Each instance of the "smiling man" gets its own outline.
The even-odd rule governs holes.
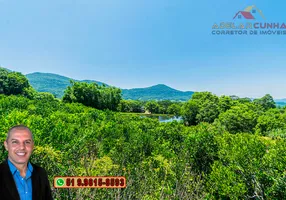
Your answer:
[[[8,151],[8,158],[4,162],[0,164],[0,200],[49,200],[53,199],[51,194],[51,190],[46,171],[42,168],[29,162],[30,157],[32,153],[34,146],[33,136],[31,130],[27,127],[23,125],[18,125],[11,128],[8,132],[6,140],[4,142],[5,149]]]

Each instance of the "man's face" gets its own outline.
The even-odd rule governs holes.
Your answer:
[[[11,132],[10,136],[7,141],[4,142],[5,149],[8,151],[8,156],[10,161],[16,166],[24,164],[27,164],[32,153],[34,145],[31,134],[26,130],[17,130],[17,129],[12,132]]]

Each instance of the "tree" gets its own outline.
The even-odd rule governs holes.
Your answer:
[[[178,103],[174,103],[172,104],[168,107],[167,112],[169,114],[174,114],[176,116],[180,116],[181,112],[181,105]]]
[[[201,105],[199,111],[196,117],[196,118],[198,122],[206,122],[210,123],[214,122],[214,120],[218,117],[219,113],[219,108],[217,103],[212,101],[207,100],[202,104]]]
[[[253,101],[249,98],[247,97],[246,97],[242,98],[240,98],[237,100],[241,103],[249,103]]]
[[[226,111],[231,108],[231,107],[233,104],[233,99],[231,97],[227,96],[222,95],[224,96],[219,97],[219,102],[218,104],[219,108],[219,112],[222,113]]]
[[[22,74],[18,72],[10,72],[7,70],[3,68],[0,68],[0,94],[13,95],[23,94],[25,89],[30,87],[30,85],[28,79]]]
[[[118,105],[118,106],[117,110],[121,112],[129,112],[140,113],[144,112],[142,102],[137,100],[121,100],[119,104]]]
[[[141,101],[137,100],[130,100],[131,104],[131,112],[140,113],[144,112],[143,103]]]
[[[121,91],[119,88],[113,87],[108,87],[104,85],[100,86],[97,85],[97,87],[99,91],[100,96],[99,97],[100,109],[107,109],[115,111],[117,107],[120,102],[121,98]]]
[[[100,108],[99,100],[100,96],[99,90],[97,89],[97,85],[96,83],[92,83],[78,82],[72,80],[70,81],[71,85],[72,86],[68,86],[64,93],[63,100],[65,102],[76,102],[81,103],[87,106],[90,106],[96,108]]]
[[[197,119],[196,117],[199,111],[199,106],[197,102],[192,100],[190,100],[183,105],[181,113],[182,113],[182,117],[184,121],[185,124],[189,126],[193,125],[197,125],[198,124]]]
[[[286,120],[285,115],[284,115],[276,108],[272,109],[267,110],[264,114],[259,116],[257,120],[256,131],[258,133],[264,135],[269,135],[267,134],[273,130],[285,128]]]
[[[211,101],[215,103],[218,103],[219,100],[217,96],[212,94],[211,92],[196,92],[192,95],[191,100],[193,100],[198,101],[200,105],[201,104],[202,104],[207,101]]]
[[[156,101],[152,100],[153,101],[148,101],[145,105],[145,107],[149,112],[154,113],[159,113],[159,105]]]
[[[170,100],[161,100],[163,101],[158,101],[159,107],[159,113],[164,114],[168,113],[167,112],[168,107],[173,104],[172,103]]]
[[[8,83],[8,74],[9,74],[8,70],[5,69],[0,67],[0,94],[5,94],[7,93]]]
[[[265,110],[272,109],[270,108],[275,108],[276,106],[275,102],[274,102],[273,98],[270,94],[266,94],[266,95],[259,99],[255,99],[254,102],[255,103],[262,106]]]
[[[118,108],[116,109],[120,112],[131,112],[131,104],[130,100],[121,100],[119,104],[118,103]]]
[[[218,117],[219,113],[219,108],[218,104],[219,102],[219,98],[215,95],[209,92],[195,92],[192,96],[192,97],[185,105],[182,110],[184,122],[190,125],[195,125],[201,122],[205,122],[212,123]]]
[[[228,110],[225,112],[220,114],[218,120],[222,125],[226,127],[226,130],[230,132],[231,133],[235,133],[244,132],[253,133],[256,123],[258,115],[256,112],[251,109],[251,104],[247,105],[248,104],[239,104],[237,105],[232,107]]]
[[[76,102],[99,109],[103,109],[116,110],[121,99],[121,91],[119,88],[103,86],[99,86],[99,85],[95,83],[77,82],[72,80],[70,81],[71,85],[72,86],[68,86],[63,97],[63,101],[66,102]]]

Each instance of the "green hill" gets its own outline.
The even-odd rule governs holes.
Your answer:
[[[125,99],[144,100],[149,100],[153,99],[160,100],[168,100],[185,101],[191,98],[191,97],[194,92],[188,91],[189,92],[184,92],[174,89],[163,84],[159,84],[154,86],[144,88],[124,89],[122,91],[124,100]]]
[[[42,92],[49,92],[55,95],[56,97],[60,98],[64,95],[64,91],[70,84],[70,80],[72,80],[79,81],[74,79],[63,76],[56,74],[50,73],[46,73],[34,72],[36,73],[27,74],[26,76],[28,79],[30,83],[37,91]],[[88,80],[83,80],[83,82],[95,82],[100,85],[104,84],[104,83],[96,81]]]
[[[160,100],[170,100],[185,101],[189,99],[194,92],[183,92],[172,88],[162,84],[157,85],[145,88],[122,89],[122,93],[123,99],[144,100],[149,100],[153,99]],[[56,74],[35,72],[36,73],[27,74],[26,76],[29,80],[30,84],[38,91],[43,92],[49,92],[55,95],[56,97],[60,98],[64,95],[64,90],[70,85],[69,81],[70,79],[75,80],[75,79],[70,78]],[[101,82],[90,80],[83,80],[80,82],[95,82],[99,84],[99,85],[103,84],[108,85]]]
[[[278,99],[274,100],[277,106],[283,107],[286,106],[286,99]]]
[[[142,100],[169,100],[182,101],[186,101],[191,98],[191,97],[194,92],[190,91],[183,92],[172,88],[163,84],[160,84],[144,88],[122,89],[122,95],[123,99]],[[70,84],[70,80],[80,81],[74,79],[56,74],[50,73],[46,73],[37,72],[31,73],[26,75],[30,83],[37,91],[42,92],[49,92],[55,95],[56,97],[61,98],[63,95],[65,90]],[[281,107],[286,106],[286,98],[282,99],[275,99],[276,105]],[[90,80],[81,80],[81,82],[89,82],[87,83],[95,82],[100,85],[104,84],[108,86],[107,84],[98,81]],[[11,72],[11,70],[4,68],[5,69]]]

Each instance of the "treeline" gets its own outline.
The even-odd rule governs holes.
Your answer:
[[[134,100],[121,100],[118,106],[117,110],[121,112],[127,112],[142,113],[146,112],[154,114],[170,114],[178,116],[180,116],[181,112],[181,108],[183,104],[182,102],[176,102],[168,100],[155,101],[155,100],[146,101]]]
[[[0,96],[0,141],[3,145],[8,128],[16,124],[24,124],[30,127],[34,133],[35,149],[32,159],[34,163],[44,166],[48,172],[51,184],[54,176],[126,176],[128,186],[124,189],[52,189],[55,199],[227,199],[286,199],[286,108],[276,108],[271,95],[266,95],[262,98],[252,101],[246,98],[230,97],[224,96],[218,97],[208,92],[195,93],[188,102],[182,103],[180,111],[185,122],[161,123],[157,120],[124,114],[112,111],[108,108],[103,111],[93,107],[83,105],[85,101],[78,103],[58,100],[52,96],[43,96],[39,99],[39,94],[24,96],[28,93],[19,93],[17,97],[3,92]],[[2,144],[0,150],[0,159],[3,160],[7,155]],[[70,96],[74,95],[84,99],[81,95],[74,94],[75,90],[69,88],[70,92],[65,92]],[[98,98],[107,98],[104,95],[96,92]],[[100,100],[97,102],[109,102],[109,100]],[[108,97],[118,96],[114,93]],[[1,75],[0,84],[4,80]],[[98,89],[104,90],[104,85],[101,89],[94,85]],[[92,93],[90,97],[97,98]]]
[[[172,114],[178,116],[184,116],[186,124],[195,125],[201,122],[213,122],[216,117],[222,112],[226,111],[229,107],[238,102],[243,103],[250,103],[253,101],[248,98],[240,98],[236,96],[226,96],[218,97],[208,92],[195,93],[189,102],[186,103],[167,100],[156,101],[156,100],[145,101],[135,100],[128,100],[122,99],[121,91],[119,88],[92,83],[78,82],[71,80],[70,85],[66,89],[62,101],[69,103],[78,103],[98,109],[103,110],[109,110],[123,112],[127,112],[142,113],[146,112],[154,114]],[[46,92],[36,92],[34,88],[32,88],[25,76],[18,72],[12,72],[0,67],[0,94],[12,95],[21,95],[33,99],[52,99],[55,97],[51,94]],[[255,99],[253,102],[261,106],[265,109],[276,107],[274,99],[268,94],[260,99]],[[189,115],[191,111],[192,116]]]
[[[240,98],[233,96],[232,97],[226,96],[217,97],[209,92],[199,92],[194,94],[190,100],[183,105],[182,110],[182,116],[186,125],[196,125],[202,122],[205,122],[222,125],[229,133],[256,133],[260,135],[268,135],[271,131],[285,129],[286,119],[285,108],[276,107],[275,103],[272,97],[268,94],[261,98],[252,101],[246,98]]]
[[[66,102],[73,103],[71,102],[81,103],[87,106],[89,106],[102,110],[107,109],[115,111],[121,99],[121,90],[117,88],[113,87],[108,87],[104,85],[99,85],[95,83],[76,82],[71,80],[70,82],[72,86],[68,86],[65,92],[63,97],[63,101]]]
[[[171,114],[179,116],[182,104],[183,103],[178,102],[174,102],[169,100],[157,101],[148,101],[130,100],[126,100],[122,99],[121,91],[119,88],[92,83],[78,82],[71,80],[70,82],[70,86],[67,87],[62,98],[63,102],[72,103],[81,103],[84,105],[92,107],[97,109],[104,110],[108,109],[113,111],[126,112],[143,113],[147,111],[148,113],[161,114]],[[26,97],[30,99],[47,99],[51,100],[55,98],[52,94],[45,92],[38,92],[29,84],[28,80],[25,76],[18,72],[10,72],[5,69],[0,67],[0,94],[11,95],[21,95]]]

